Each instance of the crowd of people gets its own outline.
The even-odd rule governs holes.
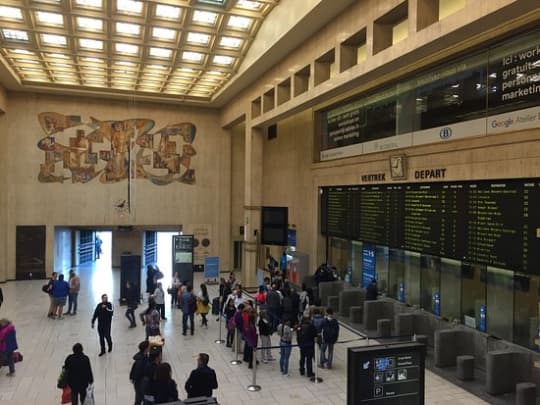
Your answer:
[[[303,285],[299,291],[287,281],[285,272],[276,268],[272,278],[266,277],[253,298],[244,292],[242,285],[232,271],[227,279],[221,277],[218,296],[212,303],[205,283],[201,284],[196,293],[189,282],[183,282],[177,272],[166,292],[171,295],[171,311],[178,309],[182,311],[182,335],[195,335],[195,315],[200,315],[200,325],[207,328],[210,310],[226,323],[227,334],[226,345],[243,354],[243,359],[250,369],[260,360],[264,364],[274,361],[271,336],[275,334],[279,337],[279,364],[282,375],[289,376],[289,361],[293,348],[299,347],[299,373],[308,377],[314,377],[313,362],[318,361],[318,367],[331,369],[333,365],[333,350],[339,336],[339,323],[334,317],[333,308],[323,308],[318,298],[313,295],[312,290]],[[179,395],[176,382],[172,379],[170,363],[162,362],[162,346],[152,338],[161,336],[160,323],[167,320],[165,307],[166,297],[161,280],[164,276],[155,266],[148,266],[146,279],[147,306],[138,316],[145,329],[145,340],[139,344],[139,351],[133,357],[134,362],[129,377],[134,387],[136,405],[157,404],[178,400]],[[63,275],[54,273],[43,289],[50,297],[49,318],[63,319],[63,308],[69,298],[69,306],[66,314],[77,315],[77,297],[80,290],[80,279],[71,269],[68,281],[64,281]],[[64,368],[69,374],[72,405],[84,400],[87,388],[94,382],[89,359],[83,352],[82,344],[76,343],[64,364]],[[217,388],[216,373],[208,366],[209,356],[202,352],[197,356],[197,368],[191,373],[184,387],[188,397],[211,396],[212,390]],[[99,357],[112,351],[111,325],[114,311],[107,295],[103,294],[94,311],[91,321],[92,328],[97,324],[100,346]],[[138,326],[135,313],[142,301],[139,287],[128,280],[125,286],[125,295],[127,307],[125,315],[129,322],[129,329]],[[14,350],[13,345],[2,349],[7,341],[3,336],[12,329],[5,329],[0,320],[0,351]],[[319,358],[315,358],[315,345],[320,348]]]
[[[245,297],[241,286],[232,272],[228,280],[220,279],[220,300],[222,304],[220,312],[226,321],[227,331],[226,347],[236,346],[235,350],[243,352],[243,359],[252,369],[254,360],[254,352],[260,351],[263,364],[273,360],[271,345],[271,336],[276,332],[280,339],[280,370],[283,375],[289,376],[289,360],[294,344],[294,336],[300,351],[299,373],[308,377],[313,377],[313,360],[318,361],[318,367],[331,369],[333,365],[333,349],[339,335],[339,323],[334,317],[333,308],[322,309],[319,298],[314,297],[311,290],[304,285],[299,293],[284,277],[282,271],[276,270],[275,276],[271,282],[270,276],[265,278],[253,300]],[[314,359],[316,343],[320,348],[320,355],[318,359]]]

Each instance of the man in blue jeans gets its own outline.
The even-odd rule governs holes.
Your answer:
[[[68,306],[68,310],[65,315],[76,315],[77,311],[78,303],[78,296],[80,289],[80,278],[76,274],[74,270],[69,270],[69,289]]]
[[[192,291],[193,287],[189,284],[188,284],[185,291],[181,297],[181,307],[183,314],[182,320],[183,334],[185,337],[187,330],[187,322],[189,317],[191,334],[192,336],[194,333],[194,315],[196,308],[196,298]]]
[[[328,369],[332,369],[334,344],[337,342],[339,334],[339,323],[333,316],[334,313],[332,308],[328,307],[326,311],[326,317],[323,322],[322,327],[321,339],[322,339],[321,349],[320,356],[320,367],[324,369],[325,365]]]

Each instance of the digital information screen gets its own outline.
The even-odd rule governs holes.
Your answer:
[[[474,181],[445,183],[420,183],[406,184],[329,187],[323,189],[321,201],[321,230],[323,234],[345,238],[433,255],[503,268],[533,274],[540,274],[540,209],[540,179],[512,179],[508,180]]]
[[[415,342],[385,345],[367,346],[348,349],[347,405],[373,404],[386,405],[424,405],[424,371],[425,345]]]

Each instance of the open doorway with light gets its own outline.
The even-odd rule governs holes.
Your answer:
[[[173,267],[172,260],[172,254],[173,236],[179,234],[179,232],[157,232],[157,258],[156,262],[158,266],[162,272],[164,276],[163,280],[161,280],[163,287],[166,288],[172,284],[173,273],[172,272]]]

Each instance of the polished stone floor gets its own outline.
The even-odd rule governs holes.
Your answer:
[[[79,299],[78,315],[59,320],[48,319],[46,315],[49,301],[48,296],[41,291],[42,281],[25,281],[9,282],[2,285],[5,301],[0,310],[0,316],[12,319],[16,327],[20,350],[24,356],[24,362],[16,364],[16,377],[8,377],[6,368],[0,369],[0,405],[47,405],[60,403],[60,391],[56,387],[56,381],[65,357],[69,354],[74,343],[80,342],[90,359],[95,378],[96,405],[127,405],[133,403],[133,390],[128,378],[132,355],[137,351],[137,344],[145,338],[142,326],[128,330],[128,320],[124,317],[125,307],[118,306],[119,272],[110,270],[110,261],[105,257],[92,264],[79,268],[82,289]],[[178,385],[181,399],[187,397],[183,387],[190,372],[195,366],[194,356],[199,352],[207,352],[210,356],[210,364],[216,371],[220,388],[213,392],[221,405],[255,404],[259,405],[274,404],[346,404],[346,348],[367,344],[364,340],[336,346],[334,370],[319,370],[324,382],[316,385],[298,374],[298,350],[294,349],[291,357],[290,378],[280,375],[278,362],[259,365],[257,372],[257,382],[262,388],[260,392],[251,392],[246,389],[252,383],[252,373],[245,364],[233,365],[229,362],[235,358],[231,350],[213,342],[218,338],[220,323],[212,316],[208,329],[196,328],[194,336],[182,336],[180,332],[181,324],[181,313],[167,306],[167,320],[162,323],[163,333],[165,337],[164,360],[172,364],[173,376]],[[426,370],[426,404],[443,405],[488,404],[469,393]],[[91,315],[102,293],[107,293],[113,299],[115,312],[112,330],[114,351],[98,358],[99,347],[97,332],[90,328]],[[356,335],[342,328],[340,340],[356,339]],[[212,297],[216,295],[216,286],[209,288]],[[201,275],[197,273],[196,284],[202,280]],[[278,358],[278,351],[274,350],[274,356]],[[272,343],[278,343],[275,335]]]

